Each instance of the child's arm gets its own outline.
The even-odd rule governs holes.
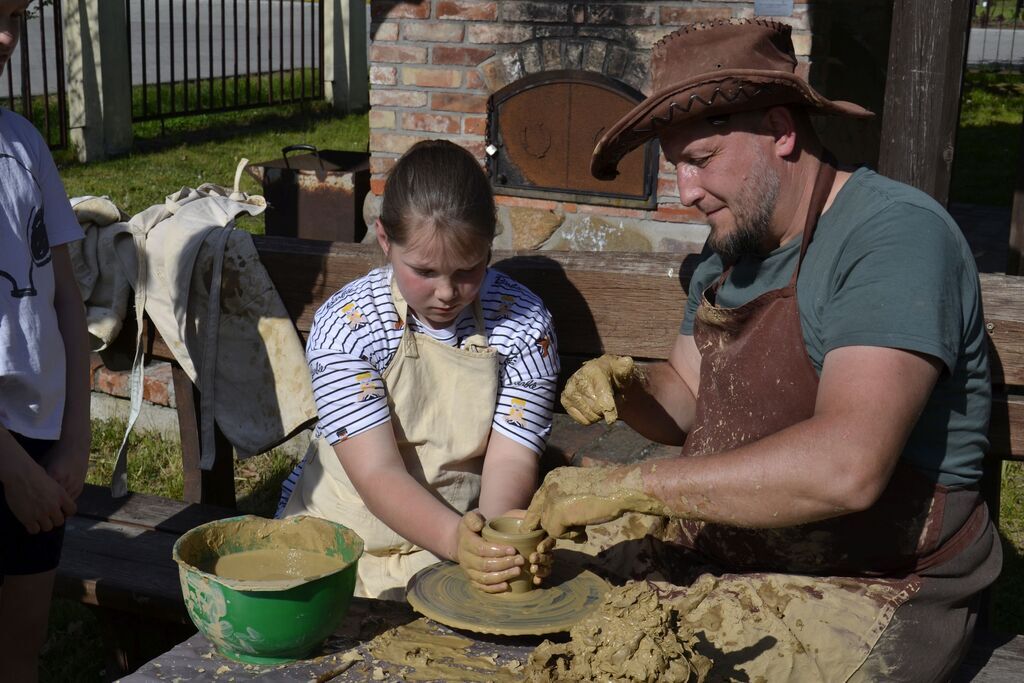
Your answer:
[[[89,344],[83,302],[73,274],[69,253],[66,244],[52,247],[55,284],[54,306],[65,351],[66,363],[66,394],[60,438],[51,451],[46,470],[64,489],[72,499],[77,499],[82,490],[88,466],[91,438],[89,368]]]
[[[0,427],[0,481],[3,485],[6,502],[16,517],[25,527],[28,533],[33,534],[49,530],[64,523],[65,519],[75,513],[77,507],[65,490],[39,465],[25,451],[7,429]]]

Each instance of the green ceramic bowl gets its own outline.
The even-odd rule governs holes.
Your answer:
[[[194,624],[224,656],[243,662],[270,665],[302,659],[313,653],[340,623],[348,609],[355,587],[357,561],[363,550],[363,540],[355,533],[342,525],[306,515],[279,520],[250,516],[241,516],[203,524],[182,535],[175,544],[173,552],[187,609]],[[248,577],[230,576],[222,558],[245,552],[231,560],[246,559],[242,564]],[[253,570],[260,555],[287,570]]]

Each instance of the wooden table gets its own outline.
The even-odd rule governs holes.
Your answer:
[[[198,633],[121,679],[126,682],[137,683],[156,681],[236,681],[265,681],[269,683],[289,681],[390,681],[407,680],[409,671],[392,663],[374,659],[367,646],[372,639],[390,629],[408,624],[422,618],[405,603],[355,598],[342,625],[327,641],[318,656],[285,665],[266,667],[240,663],[222,656],[215,651],[210,641]],[[472,641],[466,652],[471,655],[493,658],[497,668],[514,662],[525,664],[531,652],[542,641],[543,637],[498,637],[452,630],[427,619],[431,633],[464,636]],[[354,650],[356,655],[345,655]]]

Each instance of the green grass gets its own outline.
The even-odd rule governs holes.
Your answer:
[[[165,123],[166,134],[160,137],[158,124],[139,124],[134,152],[122,157],[89,164],[77,163],[69,151],[56,156],[68,195],[105,195],[130,215],[163,201],[165,196],[185,186],[192,187],[209,182],[231,187],[238,161],[244,157],[255,163],[281,158],[281,148],[291,144],[308,143],[323,149],[366,151],[368,127],[366,114],[336,115],[323,102],[261,110],[250,110],[175,119]],[[244,173],[240,189],[252,193],[261,193],[262,189],[254,179]],[[263,232],[262,218],[242,220],[240,226],[258,234]]]
[[[1008,633],[1024,633],[1024,463],[1012,462],[1005,464],[1001,497],[1000,528],[1003,541],[1004,558],[1002,572],[993,589],[993,620],[995,630]]]
[[[1013,198],[1015,173],[1021,143],[1022,115],[1024,111],[1024,74],[992,71],[971,71],[966,74],[950,191],[950,201],[975,204],[1010,206]]]

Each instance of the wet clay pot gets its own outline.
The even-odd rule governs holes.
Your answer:
[[[526,561],[519,576],[509,581],[509,592],[514,593],[523,593],[533,589],[533,574],[529,568],[529,556],[535,551],[537,546],[547,535],[543,529],[521,531],[522,519],[511,517],[499,517],[489,521],[483,529],[482,534],[484,539],[493,543],[513,546]]]

